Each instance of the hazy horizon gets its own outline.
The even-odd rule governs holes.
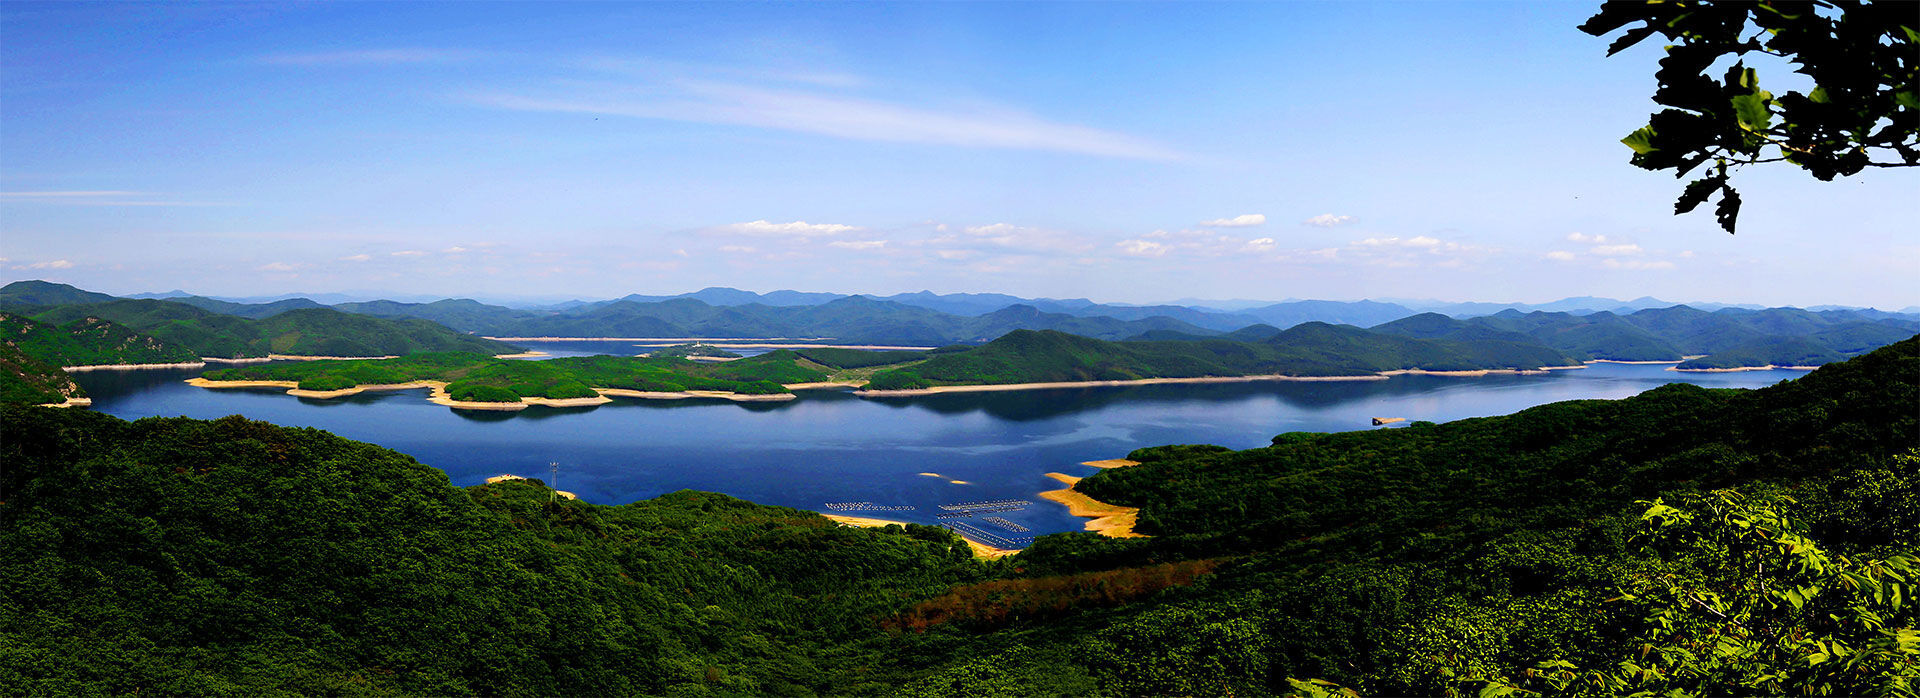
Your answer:
[[[0,5],[0,268],[13,279],[41,278],[114,294],[180,290],[238,298],[358,288],[405,296],[595,298],[682,293],[711,286],[887,295],[927,290],[1143,304],[1179,299],[1422,298],[1540,303],[1578,295],[1735,304],[1907,308],[1920,301],[1920,253],[1906,212],[1920,174],[1892,168],[1824,184],[1792,168],[1751,167],[1734,178],[1746,200],[1738,236],[1719,231],[1710,213],[1670,215],[1681,181],[1632,167],[1618,138],[1646,122],[1659,50],[1649,45],[1606,58],[1607,42],[1574,29],[1598,3],[948,4],[139,4],[14,2]],[[1798,76],[1761,61],[1762,84],[1783,93]]]

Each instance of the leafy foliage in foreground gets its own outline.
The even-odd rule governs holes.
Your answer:
[[[1688,213],[1717,192],[1716,217],[1723,230],[1734,232],[1742,200],[1729,182],[1731,171],[1755,163],[1789,162],[1823,182],[1858,173],[1868,167],[1920,167],[1920,76],[1915,57],[1920,54],[1920,27],[1910,3],[1850,0],[1743,2],[1650,2],[1610,0],[1579,29],[1595,36],[1626,30],[1608,49],[1609,56],[1659,33],[1667,44],[1653,100],[1665,108],[1622,141],[1633,150],[1632,164],[1648,170],[1672,170],[1678,178],[1711,161],[1711,171],[1687,184],[1675,207],[1676,214]],[[1793,91],[1777,96],[1762,88],[1749,59],[1765,61],[1773,55],[1815,84],[1807,94]],[[1721,79],[1710,76],[1707,71],[1734,58]]]
[[[683,492],[621,507],[549,500],[549,490],[533,480],[455,489],[440,472],[397,453],[314,430],[284,428],[234,417],[212,421],[155,418],[130,423],[93,413],[9,406],[0,419],[0,620],[0,684],[19,694],[263,695],[270,694],[557,695],[804,695],[845,692],[873,679],[872,654],[847,650],[885,638],[868,619],[981,573],[965,544],[940,528],[849,529],[803,511],[754,505],[719,495]]]
[[[391,359],[320,361],[238,367],[205,372],[204,377],[214,381],[294,381],[307,390],[334,390],[361,385],[397,384],[418,381],[445,381],[453,399],[482,402],[516,402],[525,397],[560,399],[596,396],[595,388],[663,392],[694,390],[726,391],[747,394],[771,394],[788,392],[782,385],[825,380],[825,374],[799,365],[793,352],[779,351],[720,364],[693,362],[685,359],[605,356],[571,357],[540,361],[497,359],[485,354],[421,353]]]
[[[1563,659],[1546,660],[1521,674],[1508,676],[1446,671],[1460,687],[1479,695],[1506,693],[1557,696],[1765,694],[1860,695],[1912,695],[1920,681],[1920,630],[1914,629],[1913,597],[1920,589],[1920,559],[1911,548],[1880,559],[1858,559],[1834,553],[1812,538],[1805,525],[1782,514],[1775,502],[1753,501],[1728,490],[1669,504],[1656,499],[1642,516],[1643,541],[1660,553],[1685,562],[1688,574],[1669,572],[1634,578],[1620,596],[1643,629],[1640,649],[1607,665],[1585,669]]]

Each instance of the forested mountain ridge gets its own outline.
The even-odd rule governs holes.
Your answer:
[[[1686,357],[1703,356],[1680,365],[1681,369],[1779,365],[1816,365],[1858,354],[1898,341],[1920,331],[1920,320],[1852,310],[1811,311],[1791,308],[1756,310],[1728,309],[1707,312],[1680,305],[1619,315],[1606,311],[1581,316],[1562,312],[1507,312],[1461,320],[1430,312],[1374,326],[1372,330],[1415,337],[1476,339],[1497,336],[1524,337],[1589,360],[1652,361],[1682,362]]]
[[[10,340],[0,340],[0,404],[41,405],[65,403],[68,399],[85,397],[86,393],[73,382],[70,376],[58,366],[49,364],[24,352]]]
[[[201,357],[231,359],[265,357],[271,354],[327,356],[366,356],[399,355],[423,351],[468,351],[494,353],[518,352],[519,348],[506,343],[461,334],[429,321],[408,318],[390,319],[351,314],[327,308],[300,308],[257,320],[213,312],[182,303],[156,300],[116,300],[92,304],[12,307],[16,311],[44,323],[65,324],[93,317],[108,320],[169,344],[181,346]]]
[[[1532,307],[1588,309],[1521,312],[1506,304],[1462,304],[1448,310],[1457,316],[1416,312],[1396,303],[1292,301],[1231,311],[1171,305],[1143,306],[1101,304],[1083,299],[1026,299],[1000,294],[897,294],[889,297],[785,292],[758,294],[733,289],[713,288],[676,296],[630,296],[611,301],[573,303],[539,309],[513,308],[457,298],[421,303],[382,301],[342,303],[335,310],[374,317],[424,319],[466,333],[500,337],[813,338],[849,343],[931,346],[984,343],[1015,330],[1056,330],[1099,339],[1184,340],[1216,337],[1260,341],[1283,329],[1310,322],[1370,326],[1378,332],[1430,339],[1537,343],[1583,360],[1688,361],[1681,370],[1817,364],[1858,354],[1920,331],[1920,317],[1865,309],[1721,308],[1710,312],[1686,306],[1642,307],[1654,299],[1621,302],[1620,312],[1590,309],[1608,299],[1574,299]],[[45,310],[34,302],[97,303],[112,297],[47,282],[16,282],[0,289],[0,307],[35,316]],[[254,305],[197,297],[181,297],[164,301],[227,315],[267,320],[291,310],[322,308],[302,297]],[[208,341],[230,349],[245,343],[208,337]],[[442,343],[426,349],[437,351],[474,350]],[[107,318],[144,330],[152,329],[126,317]],[[219,326],[222,321],[200,318],[194,323]],[[225,350],[204,356],[233,356]]]
[[[1107,342],[1062,332],[1018,330],[977,348],[934,356],[919,364],[876,374],[867,388],[875,390],[917,389],[947,385],[1005,384],[1269,375],[1312,377],[1359,377],[1400,370],[1457,371],[1498,370],[1538,370],[1544,367],[1578,365],[1575,359],[1535,343],[1493,339],[1473,341],[1411,338],[1348,326],[1306,323],[1254,342],[1219,339]]]
[[[108,365],[190,363],[199,361],[197,355],[187,348],[148,336],[116,323],[95,317],[84,317],[59,326],[0,311],[0,335],[24,352],[43,362],[62,367]]]

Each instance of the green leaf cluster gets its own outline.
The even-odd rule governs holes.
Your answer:
[[[1681,178],[1711,162],[1708,172],[1687,184],[1675,207],[1676,214],[1689,212],[1717,192],[1716,219],[1728,233],[1734,232],[1742,200],[1729,182],[1731,169],[1754,163],[1789,162],[1824,182],[1870,168],[1920,166],[1920,96],[1920,26],[1909,3],[1848,0],[1735,2],[1610,0],[1579,28],[1595,37],[1626,30],[1607,50],[1610,56],[1658,33],[1667,40],[1653,100],[1666,108],[1621,141],[1633,150],[1632,163],[1648,170],[1673,170]],[[1746,61],[1769,58],[1814,82],[1811,91],[1776,95],[1760,87],[1758,73]],[[1733,59],[1718,80],[1708,71]]]

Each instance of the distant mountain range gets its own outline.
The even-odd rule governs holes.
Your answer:
[[[0,288],[0,307],[56,325],[96,316],[212,356],[255,356],[270,352],[357,355],[425,350],[498,351],[502,344],[463,346],[480,340],[443,331],[495,337],[773,338],[828,339],[845,343],[933,346],[986,343],[1016,330],[1052,330],[1106,341],[1227,340],[1261,343],[1308,322],[1371,328],[1379,333],[1419,339],[1489,341],[1536,346],[1585,360],[1689,362],[1682,368],[1725,368],[1772,365],[1815,365],[1859,354],[1920,332],[1920,314],[1849,308],[1813,309],[1667,305],[1657,299],[1570,298],[1540,305],[1456,303],[1422,311],[1409,307],[1430,302],[1292,300],[1262,305],[1227,300],[1234,310],[1183,305],[1136,306],[1095,303],[1086,299],[1027,299],[1001,294],[899,294],[885,297],[780,291],[764,294],[718,287],[675,296],[636,296],[525,309],[458,298],[419,302],[380,300],[325,304],[304,296],[251,304],[189,294],[155,299],[124,299],[44,281],[20,281]],[[275,347],[299,336],[303,352]],[[364,352],[319,351],[321,345]]]

